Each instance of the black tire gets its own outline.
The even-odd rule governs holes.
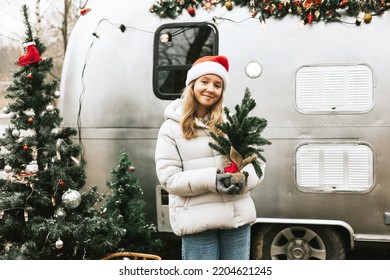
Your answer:
[[[286,225],[278,224],[276,225],[263,225],[254,229],[252,241],[252,258],[264,260],[342,260],[346,258],[346,252],[345,245],[341,236],[336,230],[330,227],[306,225]]]

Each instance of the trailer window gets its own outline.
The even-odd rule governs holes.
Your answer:
[[[185,86],[185,80],[188,71],[195,60],[202,56],[209,55],[214,55],[218,54],[218,32],[216,27],[210,23],[173,23],[163,25],[156,30],[154,42],[153,89],[156,96],[162,99],[175,99],[181,96],[181,92]]]
[[[356,191],[361,192],[366,191],[373,186],[373,154],[372,150],[368,145],[362,144],[349,144],[306,144],[299,147],[296,153],[296,181],[298,188],[304,191],[337,192]]]
[[[304,114],[329,113],[342,113],[346,114],[357,113],[367,113],[373,106],[374,99],[373,94],[373,74],[371,68],[363,64],[358,65],[336,65],[314,66],[305,66],[300,68],[296,74],[296,104],[297,110]]]

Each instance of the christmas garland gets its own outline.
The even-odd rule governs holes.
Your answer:
[[[374,15],[381,15],[390,8],[390,0],[159,0],[150,7],[150,12],[155,14],[162,18],[170,18],[174,19],[186,10],[191,16],[195,16],[197,7],[209,11],[213,10],[218,5],[224,6],[227,10],[231,10],[236,6],[243,7],[247,7],[252,17],[259,15],[261,19],[273,17],[280,19],[287,15],[296,15],[300,17],[303,22],[311,24],[314,21],[339,21],[342,16],[356,17],[356,25],[360,25],[362,21],[369,23]]]

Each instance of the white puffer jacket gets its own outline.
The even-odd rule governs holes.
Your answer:
[[[182,110],[182,99],[177,99],[167,106],[164,115],[166,120],[160,128],[157,141],[155,156],[157,177],[169,194],[170,220],[172,228],[175,234],[180,236],[197,233],[211,229],[230,229],[254,222],[256,218],[255,207],[249,191],[259,184],[263,178],[258,178],[251,163],[242,169],[249,173],[247,184],[242,194],[232,195],[218,193],[216,189],[216,178],[217,170],[223,171],[223,157],[214,150],[208,144],[212,139],[209,135],[209,128],[200,121],[197,122],[199,137],[187,140],[183,136],[180,125]],[[264,174],[265,165],[262,161],[262,169]]]

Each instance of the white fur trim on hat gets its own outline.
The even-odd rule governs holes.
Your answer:
[[[25,43],[22,45],[25,49],[25,47],[33,45],[36,45],[36,43],[32,41],[30,42]]]
[[[188,72],[187,74],[186,85],[187,86],[194,80],[195,80],[200,77],[207,74],[213,74],[217,75],[221,77],[224,83],[224,90],[227,88],[229,77],[228,73],[225,67],[220,64],[216,62],[210,61],[203,61],[205,62],[198,63],[193,66]]]

